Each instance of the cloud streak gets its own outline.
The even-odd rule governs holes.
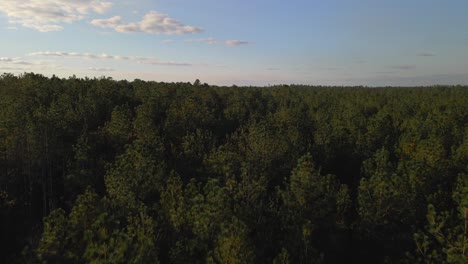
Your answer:
[[[143,58],[138,57],[118,56],[111,55],[104,53],[100,54],[82,53],[73,52],[51,51],[42,51],[38,52],[33,52],[28,54],[28,56],[41,57],[48,57],[67,58],[71,58],[92,59],[105,59],[126,60],[132,60],[145,59]]]
[[[412,70],[416,68],[416,66],[414,65],[402,64],[400,65],[393,65],[389,66],[389,68],[399,70]]]
[[[204,29],[194,26],[187,26],[180,21],[172,18],[165,14],[154,11],[151,11],[144,15],[141,21],[126,24],[120,16],[116,16],[106,19],[95,19],[91,21],[91,24],[98,27],[111,29],[121,33],[142,33],[158,35],[177,35],[201,33]]]
[[[419,52],[421,53],[417,53],[416,56],[423,57],[430,57],[437,56],[433,53],[431,52]]]
[[[57,67],[57,65],[50,64],[44,61],[39,61],[35,60],[29,61],[22,59],[24,58],[18,57],[11,58],[9,57],[0,57],[0,68],[1,70],[10,71],[22,71],[37,70],[46,68]]]
[[[331,71],[340,71],[345,69],[342,67],[323,67],[321,68],[320,69],[320,70]]]
[[[29,66],[40,65],[44,65],[44,63],[39,61],[40,62],[34,61],[32,62],[23,60],[23,59],[18,57],[14,58],[4,57],[0,57],[0,63],[10,65],[14,65]]]
[[[156,58],[150,57],[128,56],[115,55],[111,55],[104,53],[100,54],[84,53],[71,52],[51,51],[43,51],[41,52],[33,52],[28,54],[28,56],[39,57],[51,57],[60,58],[77,59],[100,60],[113,60],[128,61],[132,61],[143,64],[155,65],[166,66],[194,66],[190,63],[181,62],[169,61],[163,61]]]
[[[146,61],[142,61],[141,63],[153,65],[168,66],[193,66],[193,64],[189,63],[185,63],[170,61],[151,60],[144,60]]]
[[[103,67],[103,68],[102,68],[91,67],[87,69],[91,71],[104,72],[108,72],[115,71],[115,69],[111,68],[107,68]]]
[[[212,45],[223,44],[227,46],[237,46],[253,44],[253,42],[237,40],[230,40],[222,41],[212,37],[208,38],[192,39],[190,39],[185,40],[185,42],[190,43],[206,43]]]
[[[206,43],[212,45],[217,44],[220,42],[216,39],[211,37],[209,38],[192,39],[189,39],[185,40],[185,42],[190,43]]]
[[[20,0],[0,0],[0,12],[4,13],[8,18],[9,23],[18,24],[24,27],[34,29],[41,32],[47,32],[64,30],[62,24],[67,23],[69,24],[84,19],[88,14],[93,13],[103,14],[113,5],[111,2],[94,0]]]
[[[227,40],[226,42],[225,40],[225,44],[229,46],[237,46],[253,44],[253,43],[248,41],[234,40]]]

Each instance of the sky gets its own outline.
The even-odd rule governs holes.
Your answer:
[[[171,82],[192,82],[196,79],[215,85],[257,85],[264,86],[282,84],[393,86],[442,85],[468,84],[468,0],[329,0],[325,1],[311,0],[65,0],[0,0],[0,71],[18,74],[26,72],[40,73],[47,76],[108,77],[131,80],[138,79]]]

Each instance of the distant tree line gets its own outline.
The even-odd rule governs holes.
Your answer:
[[[110,78],[84,79],[73,77],[65,79],[28,73],[18,76],[7,74],[0,76],[0,263],[375,263],[468,263],[468,87],[373,88],[359,87],[318,87],[291,85],[265,87],[218,87],[199,83],[164,83],[141,81],[115,81]]]

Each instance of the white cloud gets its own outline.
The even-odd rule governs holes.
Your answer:
[[[88,68],[88,70],[93,71],[102,72],[106,72],[115,71],[115,69],[111,68],[99,68],[92,67]]]
[[[27,55],[32,56],[49,56],[60,57],[69,56],[69,53],[61,52],[52,52],[46,51],[48,52],[38,52],[30,53]]]
[[[252,44],[254,43],[248,41],[234,40],[229,40],[225,41],[225,44],[229,46],[236,46]]]
[[[11,64],[18,65],[22,65],[26,66],[31,65],[39,65],[42,63],[34,63],[26,61],[14,61],[12,62],[11,63]]]
[[[184,41],[190,43],[206,43],[211,45],[216,44],[220,43],[219,42],[218,40],[212,37],[208,38],[192,39],[188,39]]]
[[[109,59],[122,60],[134,60],[139,59],[136,57],[118,56],[111,55],[104,53],[100,54],[82,53],[73,52],[49,51],[42,51],[40,52],[33,52],[28,54],[28,56],[43,57],[49,57],[68,58],[72,58],[93,59],[106,59],[111,60]]]
[[[430,52],[422,52],[415,54],[420,57],[431,57],[436,56],[434,53]]]
[[[0,70],[13,71],[21,71],[24,69],[20,68],[8,67],[4,66],[0,66]]]
[[[170,17],[167,14],[159,13],[155,11],[151,11],[144,15],[142,21],[125,24],[120,16],[116,16],[106,19],[95,19],[91,21],[91,24],[103,28],[109,28],[122,33],[143,33],[159,35],[163,34],[166,35],[176,35],[200,33],[204,29],[193,26],[186,26],[181,22]]]
[[[115,16],[107,19],[95,19],[91,21],[91,24],[103,28],[115,28],[120,25],[122,24],[122,18],[119,16]]]
[[[44,63],[35,61],[31,62],[29,61],[25,61],[21,58],[18,57],[14,58],[4,57],[0,57],[0,63],[4,64],[13,65],[24,65],[22,66],[31,65],[41,65]]]
[[[413,70],[417,67],[414,65],[403,64],[399,65],[395,65],[389,66],[389,68],[399,70]]]
[[[190,39],[186,39],[185,42],[190,43],[206,43],[212,45],[219,44],[223,44],[229,46],[239,46],[244,45],[253,44],[253,42],[237,40],[228,40],[224,41],[216,39],[217,38],[210,37],[210,38]]]
[[[105,53],[99,54],[83,53],[54,51],[56,52],[46,51],[41,52],[37,52],[29,53],[28,56],[39,57],[53,57],[60,58],[79,59],[102,60],[124,60],[133,61],[138,63],[154,65],[171,66],[194,66],[190,63],[181,62],[167,61],[163,61],[156,58],[150,57],[127,56],[115,55],[110,55]]]
[[[9,18],[9,23],[22,25],[24,27],[35,29],[41,32],[59,31],[63,29],[62,23],[70,23],[84,19],[89,13],[95,13],[104,14],[112,5],[112,3],[107,1],[93,0],[0,0],[0,12],[4,13]]]
[[[165,43],[171,43],[175,42],[175,40],[171,39],[165,39],[160,42]]]
[[[162,61],[154,59],[155,60],[147,60],[141,61],[141,63],[153,65],[170,66],[193,66],[193,64],[189,63],[185,63],[170,61]]]
[[[342,67],[321,67],[320,70],[331,71],[337,71],[344,70],[344,68]]]
[[[23,58],[17,57],[13,58],[5,57],[0,57],[0,69],[4,70],[13,71],[24,71],[41,69],[53,67],[55,66],[44,61],[32,60],[24,60]]]

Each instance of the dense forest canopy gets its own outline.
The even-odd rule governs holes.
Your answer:
[[[109,78],[90,79],[46,77],[30,73],[18,76],[3,74],[0,81],[0,263],[407,263],[468,263],[468,87],[373,88],[357,87],[314,87],[297,85],[264,87],[217,87],[200,83],[164,83],[141,81],[115,81]]]

